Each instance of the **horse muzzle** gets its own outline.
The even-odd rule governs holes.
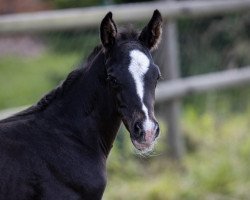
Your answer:
[[[154,143],[156,139],[159,135],[160,130],[157,122],[149,121],[148,122],[140,123],[142,122],[137,122],[134,124],[133,131],[131,131],[131,138],[132,142],[136,149],[141,150],[139,151],[147,152],[152,150],[154,146]]]

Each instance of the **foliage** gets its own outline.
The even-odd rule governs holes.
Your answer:
[[[132,3],[148,1],[153,1],[151,0],[69,0],[46,0],[52,2],[55,7],[60,9],[71,8],[83,7],[92,6],[103,5],[115,3]]]
[[[71,1],[67,0],[47,0],[51,2],[55,5],[55,7],[60,9],[71,8],[83,7],[99,5],[102,3],[102,0],[69,0]]]
[[[182,19],[178,21],[180,50],[181,72],[182,77],[193,76],[198,74],[202,74],[234,68],[238,68],[249,65],[250,61],[249,53],[250,51],[250,38],[249,13],[237,14],[223,16],[208,17],[197,19]],[[217,106],[217,109],[229,109],[233,112],[240,112],[244,110],[248,104],[250,97],[250,92],[248,87],[242,87],[241,88],[231,89],[224,91],[211,92],[204,94],[191,96],[184,99],[185,104],[194,104],[198,112],[211,109],[211,106]]]
[[[89,29],[87,30],[76,30],[64,31],[54,32],[48,33],[43,37],[46,42],[46,43],[50,44],[49,46],[52,51],[52,52],[61,53],[72,53],[83,54],[90,53],[95,46],[100,43],[99,38],[99,34],[98,30],[93,29],[93,30]]]
[[[130,156],[122,154],[116,144],[114,148],[111,152],[111,156],[108,162],[108,174],[109,180],[107,190],[103,199],[134,200],[138,199],[153,200],[196,200],[205,199],[203,200],[249,199],[250,173],[249,169],[250,159],[250,138],[249,134],[250,114],[250,108],[245,114],[229,115],[221,117],[221,113],[213,113],[207,112],[199,115],[192,107],[187,107],[185,111],[182,122],[186,136],[197,146],[195,151],[189,152],[184,160],[181,164],[167,159],[164,154],[156,156],[150,157],[150,159],[134,156],[133,151],[130,151]],[[161,138],[160,143],[166,142],[165,138]],[[129,144],[128,136],[126,135],[126,144]],[[130,150],[133,146],[129,145]]]
[[[240,14],[239,15],[219,16],[193,20],[194,19],[183,19],[179,21],[180,42],[181,58],[181,68],[182,76],[187,76],[204,73],[222,70],[223,69],[234,68],[248,65],[250,61],[248,54],[250,50],[249,46],[250,38],[249,14],[244,15]]]

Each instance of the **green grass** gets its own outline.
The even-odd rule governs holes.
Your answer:
[[[0,110],[5,108],[12,107],[20,106],[24,105],[31,104],[37,101],[46,93],[54,87],[61,81],[65,78],[68,73],[74,68],[74,64],[78,63],[80,59],[80,55],[75,53],[69,54],[58,54],[51,52],[47,52],[47,53],[35,58],[21,57],[1,57],[0,62]]]
[[[181,164],[168,159],[156,149],[158,155],[147,159],[132,156],[133,152],[126,152],[124,158],[115,145],[109,160],[108,186],[103,199],[130,200],[136,200],[140,199],[147,200],[240,200],[246,200],[250,199],[250,171],[249,167],[250,163],[250,137],[249,133],[250,127],[250,110],[244,114],[228,115],[221,118],[216,114],[207,112],[199,115],[191,108],[186,108],[182,120],[182,125],[186,136],[193,147],[192,152],[188,152]],[[166,139],[162,137],[159,143],[159,148],[163,145]],[[128,145],[130,149],[132,149],[131,145]]]

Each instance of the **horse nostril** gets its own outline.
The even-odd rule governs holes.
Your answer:
[[[139,138],[143,136],[144,134],[144,132],[142,126],[139,122],[136,122],[134,126],[134,136],[137,138]]]

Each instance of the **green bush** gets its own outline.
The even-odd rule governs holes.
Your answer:
[[[50,0],[55,6],[55,7],[60,9],[71,8],[83,7],[99,5],[104,1],[102,0]]]

